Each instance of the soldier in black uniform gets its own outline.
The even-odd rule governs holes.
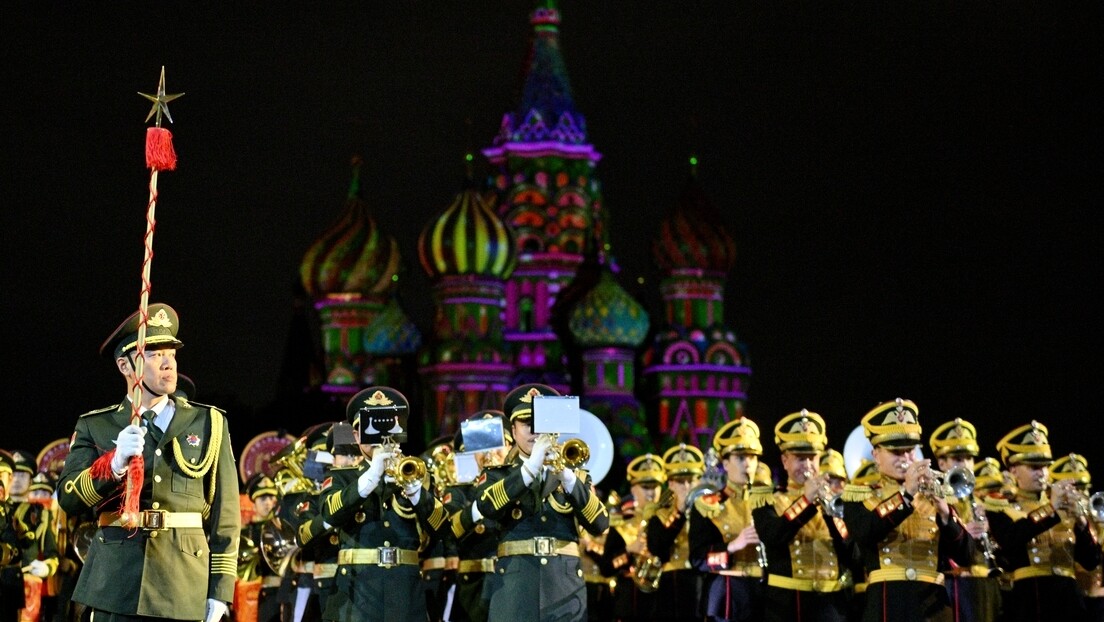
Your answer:
[[[173,395],[177,387],[178,315],[168,304],[149,304],[144,353],[137,352],[140,312],[134,313],[115,330],[100,348],[101,355],[111,360],[124,379],[129,394],[117,405],[80,416],[58,488],[59,505],[72,516],[91,510],[97,514],[99,529],[92,541],[74,593],[73,601],[86,604],[99,622],[136,615],[213,622],[224,616],[234,593],[241,518],[238,479],[226,418],[221,410]],[[137,528],[119,510],[131,468],[137,468],[136,456],[141,456],[144,467],[138,503]],[[141,425],[131,424],[135,386],[140,384]],[[139,359],[142,363],[142,378],[136,376]]]
[[[1080,504],[1099,537],[1104,526],[1104,509],[1101,505],[1100,494],[1094,500],[1089,494],[1091,487],[1091,474],[1085,457],[1074,452],[1055,460],[1050,469],[1051,484],[1064,480],[1072,480],[1080,498]],[[1084,600],[1086,612],[1086,620],[1090,622],[1104,622],[1104,562],[1089,571],[1079,564],[1075,565],[1076,578]]]
[[[988,622],[996,619],[1000,612],[1001,593],[997,575],[999,567],[994,557],[987,558],[983,543],[988,541],[992,550],[985,510],[965,484],[968,475],[973,477],[975,459],[979,454],[975,427],[968,421],[958,418],[938,426],[931,436],[929,442],[940,471],[946,474],[957,472],[967,474],[959,476],[961,495],[947,501],[952,504],[971,536],[978,544],[972,564],[948,569],[946,586],[951,604],[950,610],[953,622]]]
[[[829,488],[828,475],[820,473],[820,456],[827,444],[824,419],[818,414],[805,409],[782,418],[775,427],[775,442],[781,452],[783,469],[789,478],[786,489],[775,493],[772,503],[754,510],[752,514],[766,553],[769,574],[765,596],[765,620],[783,622],[843,622],[846,616],[847,592],[852,585],[848,566],[853,546],[846,537],[847,531]]]
[[[409,410],[409,402],[399,391],[389,387],[369,387],[354,395],[347,406],[347,417],[357,434],[363,451],[370,456],[370,464],[355,469],[331,470],[331,483],[320,499],[322,527],[336,526],[342,539],[334,590],[328,600],[322,619],[343,622],[359,622],[366,619],[383,619],[391,621],[426,622],[426,604],[421,592],[419,553],[448,524],[446,508],[423,486],[424,474],[404,473],[397,446],[386,441],[401,441],[390,434],[398,434]],[[364,443],[380,433],[381,444]],[[377,417],[378,412],[386,412],[387,417]]]
[[[539,621],[553,620],[582,622],[587,616],[586,591],[579,559],[578,530],[580,526],[593,535],[607,530],[610,517],[602,501],[592,490],[588,472],[556,459],[546,465],[554,439],[546,434],[535,434],[532,429],[534,401],[541,396],[558,396],[557,391],[545,385],[527,384],[515,388],[506,396],[503,409],[509,416],[517,451],[504,467],[485,471],[486,477],[477,487],[476,502],[472,507],[472,519],[492,518],[501,524],[502,539],[498,546],[495,573],[486,587],[491,595],[488,619]]]
[[[659,576],[656,593],[654,614],[649,619],[666,622],[688,622],[701,619],[698,613],[701,588],[700,576],[690,563],[688,507],[689,494],[698,484],[705,470],[704,456],[698,448],[682,443],[666,450],[662,456],[667,478],[667,490],[661,497],[653,516],[648,520],[646,528],[647,549],[655,558],[652,564],[658,564]],[[649,568],[648,572],[656,572]]]
[[[0,622],[17,622],[19,618],[19,611],[24,605],[24,590],[22,564],[21,539],[15,529],[13,520],[14,506],[8,496],[15,464],[10,453],[0,449]]]
[[[1004,602],[1004,611],[1009,621],[1084,620],[1087,614],[1075,577],[1075,564],[1092,571],[1101,563],[1101,547],[1088,517],[1078,510],[1078,495],[1070,478],[1049,486],[1049,467],[1052,457],[1046,425],[1033,421],[1010,432],[996,444],[1002,460],[1015,480],[1017,489],[1015,498],[1000,512],[989,512],[990,531],[1003,552],[1005,571],[1011,573],[1012,587]]]
[[[867,573],[864,620],[868,622],[890,619],[905,622],[936,620],[945,615],[948,602],[943,571],[955,565],[969,565],[973,558],[973,542],[953,508],[949,506],[936,482],[930,460],[919,458],[922,428],[918,422],[918,409],[914,401],[899,399],[881,403],[862,417],[864,432],[873,446],[873,457],[881,476],[878,481],[866,486],[849,485],[844,494],[844,521],[861,552]]]
[[[621,512],[622,520],[612,526],[607,535],[602,556],[599,562],[603,575],[609,578],[616,578],[618,586],[614,593],[614,617],[621,622],[631,622],[648,618],[655,609],[655,595],[650,586],[641,586],[636,579],[642,568],[652,557],[647,547],[646,527],[655,510],[660,488],[666,481],[665,467],[660,456],[645,454],[630,461],[626,469],[626,475],[630,488],[628,496],[622,498]]]
[[[703,585],[703,606],[706,619],[713,621],[739,621],[758,620],[762,618],[763,580],[767,562],[752,516],[752,510],[771,501],[773,490],[770,486],[752,487],[762,450],[758,426],[748,418],[743,417],[724,424],[713,436],[713,448],[721,459],[726,478],[724,490],[701,496],[694,503],[691,511],[689,536],[691,562],[696,569],[706,574]]]

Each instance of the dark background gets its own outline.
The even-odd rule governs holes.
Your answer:
[[[836,448],[872,405],[902,395],[918,402],[926,431],[957,415],[977,423],[986,454],[1007,430],[1035,418],[1049,425],[1056,454],[1077,450],[1100,464],[1099,221],[1102,171],[1100,4],[1063,14],[1043,3],[734,3],[722,0],[651,3],[562,1],[561,41],[578,108],[587,118],[590,141],[606,156],[599,164],[621,283],[659,309],[649,243],[687,176],[687,155],[700,155],[699,176],[737,242],[739,260],[726,289],[726,315],[751,352],[750,416],[762,424],[766,446],[777,418],[806,406],[826,416]],[[135,92],[153,92],[163,64],[169,93],[187,93],[170,105],[180,169],[161,175],[151,300],[171,303],[182,316],[180,369],[198,384],[198,399],[228,408],[238,449],[254,434],[283,425],[296,434],[312,419],[265,420],[288,389],[277,382],[292,323],[299,259],[343,207],[352,153],[365,155],[367,194],[382,227],[398,238],[407,265],[400,284],[404,306],[427,335],[432,305],[416,255],[416,235],[459,189],[464,152],[489,145],[504,112],[513,108],[529,35],[527,0],[280,4],[248,2],[207,9],[200,3],[25,3],[2,8],[3,161],[2,391],[6,404],[0,447],[30,449],[70,434],[77,414],[119,401],[125,387],[110,363],[96,356],[101,341],[138,303],[148,176],[142,153],[148,103]]]

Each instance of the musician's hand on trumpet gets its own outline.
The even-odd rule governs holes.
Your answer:
[[[944,523],[950,519],[950,508],[942,491],[943,483],[941,479],[943,474],[932,469],[931,460],[926,458],[910,462],[905,471],[905,478],[901,488],[912,497],[923,495],[935,506],[940,517]]]
[[[381,445],[373,448],[369,468],[358,477],[358,492],[362,498],[367,498],[377,487],[384,476],[387,465],[393,457],[392,452]]]

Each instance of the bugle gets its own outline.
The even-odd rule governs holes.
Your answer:
[[[570,438],[559,444],[554,438],[553,443],[546,454],[545,463],[556,472],[565,468],[575,469],[586,463],[590,457],[590,450],[586,442],[578,438]]]
[[[989,576],[997,576],[1003,572],[998,563],[996,557],[994,547],[988,533],[987,517],[984,510],[973,496],[976,485],[976,479],[972,470],[960,465],[949,470],[943,477],[943,486],[950,495],[960,500],[967,500],[974,520],[986,524],[986,531],[983,531],[979,539],[989,572]]]

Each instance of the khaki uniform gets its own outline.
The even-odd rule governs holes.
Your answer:
[[[145,473],[139,502],[147,527],[134,531],[118,525],[116,514],[126,482],[109,477],[100,480],[92,476],[92,466],[113,444],[120,431],[130,423],[131,401],[82,415],[79,419],[58,487],[60,507],[73,516],[92,510],[97,514],[100,527],[93,539],[72,599],[98,611],[196,621],[205,617],[208,597],[228,603],[233,600],[241,517],[238,481],[226,418],[219,409],[169,395],[176,409],[166,432],[151,424],[145,437]],[[164,529],[156,529],[159,518]]]

